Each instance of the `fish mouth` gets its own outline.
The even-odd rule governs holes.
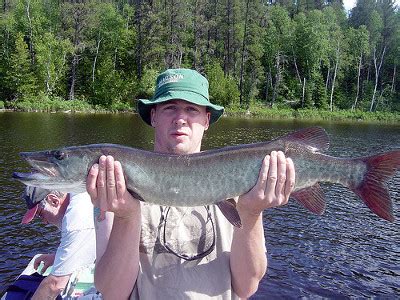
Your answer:
[[[19,155],[24,159],[30,164],[32,168],[31,172],[27,173],[19,172],[13,172],[13,178],[17,179],[23,182],[46,180],[60,176],[60,173],[54,163],[49,162],[49,155],[46,151],[45,153],[41,152],[40,153],[34,152],[23,152]]]

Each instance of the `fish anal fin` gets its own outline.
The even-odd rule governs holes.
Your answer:
[[[234,199],[231,198],[217,203],[216,204],[222,213],[231,224],[236,227],[241,228],[242,226],[241,220],[238,212],[236,208],[236,203]]]
[[[324,151],[328,150],[330,144],[330,140],[325,130],[321,127],[316,126],[302,129],[288,134],[281,139],[289,141],[296,141],[313,147],[319,150]]]
[[[321,215],[325,212],[326,204],[324,198],[325,198],[322,190],[319,184],[317,183],[312,186],[294,192],[289,196],[294,199],[304,206],[308,210],[315,214]]]

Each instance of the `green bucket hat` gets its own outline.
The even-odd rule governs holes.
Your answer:
[[[196,71],[189,69],[168,69],[157,77],[154,96],[150,100],[142,99],[138,99],[138,111],[142,119],[151,126],[151,119],[150,115],[151,109],[154,105],[175,99],[184,100],[191,103],[202,106],[206,106],[211,115],[210,118],[210,124],[216,122],[223,113],[225,109],[221,106],[215,105],[210,102],[208,90],[209,85],[207,79]]]

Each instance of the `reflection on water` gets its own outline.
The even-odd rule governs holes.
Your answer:
[[[323,185],[328,205],[324,216],[316,216],[309,213],[293,201],[285,207],[264,212],[265,235],[267,242],[269,269],[253,299],[297,298],[302,297],[310,298],[365,297],[394,298],[400,294],[400,212],[400,173],[389,183],[391,196],[395,201],[395,223],[391,224],[374,216],[352,192],[337,185]],[[17,157],[20,151],[51,149],[62,146],[98,143],[117,143],[139,148],[152,149],[152,129],[133,115],[113,115],[109,114],[81,115],[29,113],[0,113],[0,235],[0,292],[20,273],[33,255],[39,252],[48,252],[56,248],[59,238],[58,234],[52,227],[36,222],[28,226],[20,225],[25,206],[19,198],[23,186],[19,183],[9,179],[13,171],[28,171],[28,166]],[[354,124],[310,123],[294,121],[276,121],[224,118],[208,130],[204,142],[204,149],[269,140],[299,128],[316,125],[324,127],[332,140],[329,154],[342,157],[366,155],[400,147],[400,126]]]

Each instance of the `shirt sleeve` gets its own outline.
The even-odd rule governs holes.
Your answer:
[[[91,229],[73,230],[62,235],[60,244],[56,252],[55,260],[52,269],[51,274],[57,276],[70,275],[79,268],[94,263],[95,259],[95,233],[93,228]]]

